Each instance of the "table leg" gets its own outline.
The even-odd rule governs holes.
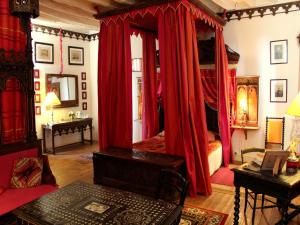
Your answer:
[[[90,144],[92,145],[93,144],[93,140],[92,129],[92,123],[90,126]]]
[[[81,143],[84,144],[84,129],[85,128],[81,127]]]
[[[282,212],[282,217],[280,221],[275,224],[278,225],[287,225],[289,220],[289,217],[288,210],[290,202],[285,200],[283,202],[281,199],[280,203]]]
[[[237,225],[239,224],[239,218],[240,202],[240,186],[236,186],[235,189],[235,195],[234,210],[234,223],[232,224]]]
[[[44,126],[42,130],[43,140],[43,152],[46,153],[47,152],[46,147],[46,130]]]
[[[51,131],[52,139],[52,151],[54,155],[55,153],[55,143],[54,138],[55,138],[53,130]]]

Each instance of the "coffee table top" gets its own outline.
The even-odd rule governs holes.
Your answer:
[[[121,190],[108,187],[80,182],[73,183],[54,192],[48,194],[17,209],[13,212],[18,218],[30,223],[36,224],[75,225],[101,224],[118,225],[123,225],[128,224],[132,225],[163,224],[172,224],[180,215],[181,207],[164,201]]]

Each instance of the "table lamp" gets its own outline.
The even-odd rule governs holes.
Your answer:
[[[296,97],[289,106],[286,114],[294,117],[294,122],[292,127],[291,136],[291,143],[289,147],[290,155],[288,162],[293,167],[297,168],[298,162],[298,160],[296,156],[297,147],[300,141],[300,128],[299,124],[300,120],[300,92],[299,92]],[[293,165],[293,161],[294,163],[296,165]]]
[[[53,106],[60,105],[61,103],[59,99],[54,92],[48,92],[45,99],[45,103],[46,107],[50,107],[51,111],[51,121],[53,125],[54,122],[54,117]]]

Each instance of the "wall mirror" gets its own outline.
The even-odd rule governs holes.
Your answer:
[[[56,108],[75,107],[79,105],[78,100],[78,79],[77,75],[57,74],[47,74],[46,77],[46,94],[51,91],[55,93],[61,102],[61,104],[53,107]]]

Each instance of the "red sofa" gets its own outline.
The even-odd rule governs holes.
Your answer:
[[[10,188],[10,180],[12,175],[13,169],[14,160],[21,157],[36,157],[41,154],[39,154],[40,149],[38,148],[32,148],[10,153],[4,155],[0,155],[0,188],[4,188],[4,192],[1,194],[0,192],[0,216],[1,216],[11,211],[20,206],[38,198],[44,195],[57,189],[57,185],[47,184],[42,184],[39,186],[31,188],[27,188],[15,189]]]

